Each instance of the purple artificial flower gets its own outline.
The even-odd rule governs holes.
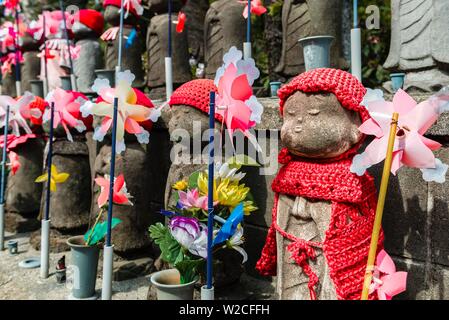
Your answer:
[[[207,257],[207,228],[204,224],[200,224],[196,218],[192,218],[180,216],[175,216],[170,220],[169,225],[169,229],[173,237],[177,240],[180,245],[188,250],[193,254],[205,258]]]

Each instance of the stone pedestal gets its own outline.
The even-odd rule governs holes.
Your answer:
[[[11,232],[24,232],[34,230],[40,226],[38,218],[42,191],[42,185],[34,182],[37,177],[42,174],[42,168],[44,144],[42,140],[38,139],[31,139],[12,150],[17,153],[19,157],[20,167],[14,176],[10,173],[8,178],[5,192],[6,202],[6,218],[5,229]]]

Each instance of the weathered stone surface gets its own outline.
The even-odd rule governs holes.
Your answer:
[[[133,83],[133,87],[140,88],[144,87],[144,73],[142,61],[142,54],[144,50],[142,42],[138,34],[130,46],[126,48],[126,41],[122,41],[122,63],[121,70],[130,70],[136,77]],[[105,68],[111,70],[115,70],[117,63],[118,58],[119,36],[115,40],[107,42],[105,54]],[[124,26],[123,32],[123,36],[127,39],[134,27]]]
[[[106,22],[113,26],[119,26],[120,22],[120,11],[119,13],[120,8],[116,6],[111,5],[107,5],[105,9],[103,15]],[[124,24],[127,25],[135,25],[137,24],[138,18],[134,15],[130,13],[127,18],[124,19]]]
[[[7,212],[13,212],[36,218],[39,212],[42,189],[42,185],[34,182],[37,177],[42,174],[43,154],[44,145],[42,139],[30,139],[25,143],[20,145],[12,150],[18,154],[21,166],[15,175],[9,175],[6,188],[6,208]]]
[[[41,224],[37,217],[26,217],[18,213],[14,212],[8,212],[5,216],[5,230],[9,232],[16,233],[20,233],[33,231],[39,229]]]
[[[384,244],[387,252],[393,255],[416,259],[424,261],[428,253],[428,216],[427,212],[428,200],[428,187],[426,182],[422,179],[422,175],[419,170],[404,167],[399,170],[397,176],[390,176],[387,197],[383,217],[383,229],[385,233],[385,240]],[[375,178],[377,190],[379,190],[380,183],[383,167],[382,163],[369,170]]]
[[[54,143],[54,150],[52,159],[52,163],[56,166],[59,172],[65,172],[69,174],[69,178],[63,183],[57,184],[57,190],[51,194],[50,207],[50,215],[52,227],[64,231],[72,229],[87,227],[91,203],[91,174],[88,155],[87,154],[87,147],[84,141],[76,141],[66,144],[66,141],[56,140]],[[41,206],[41,212],[44,212],[45,208],[46,184],[45,184]],[[64,146],[71,146],[69,150],[63,150]],[[76,151],[81,149],[81,153]],[[59,150],[65,151],[60,153]],[[62,146],[57,146],[60,144],[64,145]],[[72,153],[68,152],[72,149]]]
[[[244,264],[245,269],[245,273],[251,276],[267,280],[272,278],[263,277],[257,272],[255,268],[256,264],[260,257],[264,244],[267,234],[268,229],[264,227],[255,226],[249,223],[245,223],[244,228],[245,236],[245,240],[244,247],[248,255],[248,261]]]
[[[141,258],[133,260],[125,261],[114,262],[113,269],[113,281],[122,281],[147,275],[154,271],[154,260],[149,257]]]
[[[449,3],[442,1],[415,1],[395,0],[391,2],[392,13],[391,26],[391,36],[390,51],[384,67],[391,70],[405,72],[407,73],[405,80],[404,87],[406,91],[430,92],[437,91],[443,86],[449,84],[449,76],[447,72],[447,65],[449,62],[449,44],[441,39],[448,28],[448,23],[446,17],[449,12]]]
[[[219,0],[213,2],[206,14],[204,30],[206,73],[207,78],[214,78],[216,70],[223,64],[223,56],[233,45],[242,51],[243,42],[246,42],[246,21],[242,15],[244,5],[236,1]]]
[[[50,240],[49,251],[52,253],[59,253],[63,252],[70,251],[70,247],[66,243],[69,238],[73,236],[73,234],[64,234],[54,229],[50,229]],[[30,239],[30,244],[32,248],[39,251],[41,247],[41,231],[37,230],[31,234]]]
[[[41,58],[37,57],[38,51],[29,51],[23,53],[23,57],[24,61],[21,67],[21,86],[22,92],[31,91],[31,87],[30,80],[36,80],[40,72],[40,59]]]
[[[152,214],[149,210],[150,196],[149,182],[151,178],[149,174],[148,165],[148,156],[145,150],[140,144],[128,142],[125,152],[116,156],[116,162],[115,175],[124,175],[128,192],[133,196],[133,206],[114,206],[113,215],[123,221],[113,229],[112,239],[116,252],[125,252],[149,247],[150,241],[148,233],[148,228],[151,222]],[[97,175],[103,176],[110,173],[111,145],[103,145],[95,162],[95,171]],[[96,217],[99,211],[98,205],[96,203],[99,193],[99,189],[96,185],[93,190],[94,192],[91,219]],[[106,213],[102,217],[106,219]]]
[[[15,65],[12,65],[11,69],[11,73],[7,73],[7,74],[2,76],[2,85],[1,87],[2,95],[7,95],[12,97],[16,97],[17,93],[16,94],[15,77]]]
[[[328,35],[335,37],[331,50],[331,63],[332,67],[345,68],[348,66],[343,57],[341,30],[341,22],[342,2],[338,0],[324,1],[312,1],[308,0],[304,1],[286,0],[283,5],[282,14],[283,41],[282,46],[282,55],[278,66],[275,71],[282,74],[287,77],[293,77],[305,70],[303,52],[302,48],[298,42],[299,39],[311,36]]]
[[[447,239],[447,231],[449,227],[449,182],[448,175],[446,175],[446,182],[442,184],[431,182],[428,185],[428,220],[427,222],[429,230],[425,237],[430,241],[429,247],[432,263],[437,263],[445,266],[449,266],[449,247]],[[436,157],[440,159],[444,163],[449,163],[449,147],[445,146],[436,153]],[[448,276],[446,270],[446,279]]]
[[[204,61],[204,22],[207,11],[209,7],[209,0],[189,0],[185,5],[182,10],[186,15],[186,19],[190,22],[185,25],[185,32],[187,33],[189,50],[191,55],[197,59],[197,61]]]
[[[149,12],[157,14],[167,13],[168,9],[168,1],[166,0],[147,0],[149,8]],[[173,0],[172,3],[172,10],[173,12],[177,12],[182,6],[183,5],[182,0]]]
[[[147,32],[148,63],[147,78],[147,85],[151,88],[155,88],[165,86],[165,59],[168,55],[168,14],[161,14],[152,18]],[[186,32],[177,34],[174,23],[171,30],[172,46],[173,83],[176,86],[191,80],[191,74],[189,62],[189,55],[187,37]]]
[[[77,88],[79,92],[88,93],[94,92],[91,88],[96,78],[95,70],[103,68],[102,54],[99,41],[96,39],[81,39],[76,42],[76,45],[81,47],[80,56],[72,62],[74,62],[74,72],[77,79]]]

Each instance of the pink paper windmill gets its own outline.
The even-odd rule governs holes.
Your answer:
[[[259,151],[260,149],[255,137],[248,131],[261,121],[261,116],[263,112],[263,107],[257,100],[253,94],[252,85],[260,74],[253,59],[242,60],[242,52],[236,49],[236,47],[231,47],[229,51],[225,54],[223,59],[224,63],[217,71],[215,79],[215,84],[218,90],[218,95],[216,101],[216,113],[221,115],[226,126],[232,142],[232,136],[235,130],[240,130]]]
[[[116,151],[119,154],[126,149],[124,138],[125,132],[135,135],[140,143],[145,144],[149,143],[149,132],[143,127],[148,120],[155,121],[158,119],[153,116],[157,113],[152,103],[144,94],[130,86],[136,77],[128,70],[117,74],[117,84],[116,88],[110,88],[108,79],[96,79],[92,88],[100,96],[96,103],[87,102],[80,109],[84,117],[91,115],[95,115],[103,118],[101,126],[95,128],[95,132],[93,138],[98,141],[102,141],[105,136],[112,125],[112,120],[114,108],[114,97],[118,97],[118,110],[116,140],[117,138]]]
[[[19,161],[19,157],[18,154],[12,151],[10,151],[8,155],[9,159],[10,162],[7,164],[11,169],[11,174],[14,175],[15,175],[18,170],[20,169],[21,165]]]
[[[21,127],[27,134],[31,134],[32,132],[26,120],[32,117],[38,118],[42,115],[39,109],[30,109],[30,103],[34,100],[34,96],[29,92],[25,92],[25,94],[17,100],[11,97],[7,96],[0,96],[0,128],[4,126],[5,118],[8,104],[10,108],[9,120],[9,124],[12,128],[12,133],[16,136],[21,136],[20,129]]]
[[[19,145],[25,143],[28,139],[32,139],[37,137],[37,135],[35,134],[25,134],[18,136],[17,136],[13,134],[8,134],[7,137],[7,149],[8,153],[11,149],[13,149]],[[4,148],[4,135],[0,135],[0,148]]]
[[[127,192],[125,180],[123,174],[121,174],[114,179],[113,200],[114,203],[120,205],[133,205],[129,199],[131,197]],[[101,208],[108,203],[109,198],[109,194],[110,178],[108,174],[103,177],[97,177],[95,180],[96,184],[101,187],[100,195],[97,200],[97,203],[100,209]]]
[[[63,16],[61,10],[57,11],[44,11],[43,14],[40,14],[37,21],[32,21],[29,25],[27,32],[32,35],[35,40],[41,40],[44,35],[44,14],[45,16],[45,33],[47,38],[58,37],[58,36],[62,37],[62,32],[63,28],[60,27],[63,22]],[[70,15],[68,12],[65,12],[66,19],[69,21]]]
[[[422,169],[423,173],[423,177],[428,181],[444,182],[444,177],[447,170],[447,165],[442,164],[440,160],[435,158],[433,152],[441,147],[440,143],[424,137],[425,133],[437,119],[440,114],[436,104],[428,100],[418,104],[404,91],[400,89],[395,95],[392,102],[382,100],[370,101],[366,103],[371,118],[363,123],[359,128],[362,133],[375,136],[374,140],[369,144],[363,153],[355,156],[351,167],[351,171],[363,176],[366,169],[373,165],[378,163],[385,159],[388,141],[389,131],[393,112],[399,113],[398,127],[393,152],[393,157],[391,171],[394,175],[400,167],[405,166]]]
[[[68,141],[73,141],[73,139],[69,129],[73,128],[81,133],[87,129],[85,123],[80,118],[80,106],[86,102],[87,98],[75,93],[58,88],[56,89],[50,92],[46,99],[49,107],[45,110],[43,118],[44,123],[50,120],[50,107],[52,102],[54,102],[54,128],[56,128],[60,125],[63,127],[67,135]]]
[[[407,272],[396,272],[396,268],[394,263],[390,256],[383,250],[379,252],[379,253],[376,259],[376,265],[373,274],[373,282],[371,283],[369,293],[377,292],[379,300],[391,300],[392,297],[405,291],[406,289],[407,276]]]
[[[262,1],[260,0],[251,0],[251,14],[255,14],[255,15],[259,16],[265,13],[267,10],[263,5]],[[248,4],[247,6],[248,1],[237,1],[239,2],[246,5],[243,11],[243,15],[246,20],[248,17]]]

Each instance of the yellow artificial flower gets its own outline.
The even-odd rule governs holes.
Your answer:
[[[244,214],[246,215],[250,215],[251,213],[252,212],[258,210],[258,207],[255,206],[253,202],[254,201],[245,201],[243,202],[244,208]]]
[[[174,185],[173,183],[172,188],[176,190],[183,191],[187,189],[188,185],[187,181],[183,180],[181,180],[177,181]]]
[[[65,182],[69,177],[69,173],[58,173],[57,169],[55,165],[51,165],[51,172],[50,191],[52,191],[52,192],[56,191],[56,184]],[[44,173],[44,174],[36,178],[35,182],[40,182],[38,183],[44,182],[48,180],[48,173]]]
[[[243,202],[246,198],[250,189],[243,184],[239,184],[238,181],[231,181],[228,177],[218,183],[217,180],[214,180],[214,202],[218,202],[219,205],[227,206],[232,208],[237,206],[241,202]],[[207,195],[208,191],[208,176],[206,172],[201,172],[198,177],[198,188],[201,195]],[[247,208],[246,212],[250,212],[255,210],[254,207],[247,204]]]

